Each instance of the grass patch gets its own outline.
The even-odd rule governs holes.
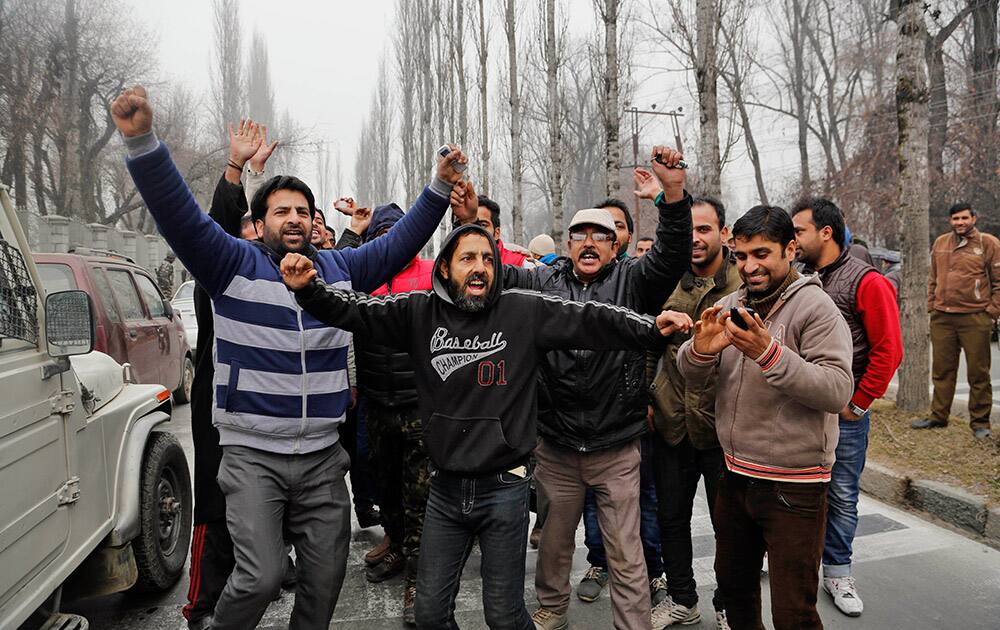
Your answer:
[[[873,404],[868,453],[869,459],[886,465],[915,479],[929,479],[956,485],[976,494],[984,496],[991,505],[1000,505],[1000,450],[995,439],[980,441],[974,439],[967,421],[953,417],[948,426],[942,429],[914,430],[910,428],[910,421],[925,416],[899,410],[891,401],[879,400]]]

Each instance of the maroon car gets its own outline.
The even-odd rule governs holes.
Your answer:
[[[110,252],[78,248],[69,254],[33,254],[43,284],[48,293],[72,289],[85,290],[93,300],[96,320],[95,350],[106,353],[120,363],[130,363],[138,383],[160,384],[173,391],[175,402],[189,402],[194,370],[193,354],[188,344],[180,314],[174,311],[168,299],[164,298],[150,273],[126,257]]]

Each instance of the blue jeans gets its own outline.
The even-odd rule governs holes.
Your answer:
[[[477,537],[482,555],[481,570],[485,622],[491,630],[533,630],[534,626],[524,603],[525,562],[529,517],[528,510],[530,477],[520,478],[507,472],[476,478],[457,477],[433,471],[420,548],[415,611],[417,627],[423,630],[458,630],[454,616],[455,602],[462,572]]]
[[[857,421],[839,419],[840,436],[836,451],[836,458],[828,491],[827,521],[823,559],[823,573],[826,578],[850,576],[853,545],[858,519],[857,508],[860,478],[865,465],[870,425],[870,411]]]
[[[647,569],[650,580],[663,575],[663,568],[660,531],[657,515],[658,510],[653,461],[652,434],[647,434],[641,438],[640,491],[640,532]],[[583,518],[585,529],[585,544],[588,549],[587,559],[590,565],[607,569],[608,565],[602,536],[598,521],[598,511],[593,489],[587,489],[585,496]]]

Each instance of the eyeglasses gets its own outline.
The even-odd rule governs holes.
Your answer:
[[[595,231],[588,234],[587,232],[570,232],[569,236],[572,241],[582,242],[586,240],[589,235],[592,240],[596,242],[604,242],[613,240],[614,236],[611,234],[604,232],[599,232]]]

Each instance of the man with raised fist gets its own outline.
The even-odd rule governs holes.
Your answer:
[[[259,240],[251,243],[229,235],[200,209],[153,129],[154,116],[144,87],[127,88],[111,105],[112,118],[126,141],[129,171],[160,231],[185,266],[212,299],[215,325],[215,406],[212,414],[224,449],[217,480],[226,498],[226,515],[237,562],[215,609],[212,630],[254,628],[281,585],[285,556],[284,537],[295,546],[299,581],[289,627],[293,629],[327,629],[345,576],[350,533],[350,501],[344,479],[349,459],[339,442],[338,428],[351,401],[346,363],[348,332],[326,326],[302,311],[282,282],[277,264],[291,251],[309,257],[323,281],[336,287],[372,291],[402,269],[428,240],[447,208],[453,184],[462,177],[454,164],[468,161],[456,145],[438,164],[434,179],[391,233],[356,249],[317,251],[309,242],[315,206],[312,190],[296,177],[282,176],[268,179],[251,199],[250,211]]]

